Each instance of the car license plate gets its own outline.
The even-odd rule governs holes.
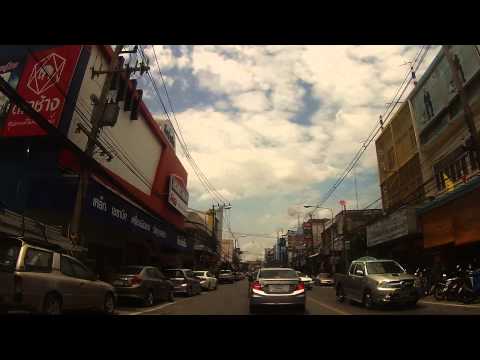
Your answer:
[[[269,288],[270,292],[275,293],[285,293],[289,291],[289,285],[270,285]]]
[[[120,280],[115,280],[113,283],[114,286],[124,286],[124,281]]]

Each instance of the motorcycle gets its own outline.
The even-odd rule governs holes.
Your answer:
[[[434,297],[438,301],[445,300],[451,301],[460,299],[460,290],[462,289],[464,281],[464,276],[462,276],[462,268],[457,264],[456,271],[456,276],[447,277],[447,274],[442,274],[442,279],[438,283],[434,285],[433,292]]]
[[[470,304],[476,300],[480,297],[480,269],[473,270],[469,268],[466,272],[464,281],[463,285],[459,291],[459,296],[462,302],[466,304]]]

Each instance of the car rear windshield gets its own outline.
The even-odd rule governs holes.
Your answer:
[[[323,278],[329,278],[330,276],[330,274],[328,273],[321,273],[317,276]]]
[[[130,275],[134,275],[138,274],[142,271],[143,267],[132,266],[128,266],[121,269],[120,272],[121,274]]]
[[[0,238],[0,267],[10,268],[16,266],[18,256],[21,246],[21,242],[17,240],[13,239],[6,239]]]
[[[165,270],[164,273],[166,277],[171,278],[183,278],[184,276],[183,272],[179,270]]]
[[[280,269],[276,270],[261,270],[259,276],[259,278],[270,279],[280,278],[281,279],[294,278],[298,278],[298,277],[295,271],[287,269]]]
[[[396,262],[392,261],[383,261],[379,262],[368,262],[366,263],[368,274],[380,274],[399,273],[403,273],[404,271]]]
[[[205,272],[201,271],[196,271],[192,273],[196,276],[205,276]]]

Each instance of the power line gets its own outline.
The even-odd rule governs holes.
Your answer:
[[[383,115],[383,120],[376,123],[365,142],[364,140],[362,147],[357,152],[344,171],[342,176],[335,182],[320,201],[319,206],[322,206],[330,197],[341,184],[358,162],[378,133],[383,129],[383,125],[386,125],[389,118],[396,106],[399,102],[411,81],[412,81],[411,74],[411,69],[409,69],[403,81],[397,90],[393,98],[392,102],[388,103],[387,107]],[[430,46],[423,45],[415,57],[412,66],[417,63],[415,71],[417,71],[420,66],[423,62],[427,53],[429,50]],[[401,94],[395,102],[395,99],[401,90]],[[409,79],[406,84],[407,79]],[[290,226],[291,228],[294,224]]]
[[[176,117],[172,102],[168,93],[168,91],[160,68],[158,59],[156,54],[155,47],[151,44],[156,63],[163,85],[171,110],[175,122],[178,128],[178,132],[173,128],[179,142],[186,157],[200,181],[213,198],[218,202],[222,202],[226,203],[229,201],[218,192],[200,168],[196,162],[191,155],[188,145],[183,136],[180,124],[177,120]],[[159,93],[154,77],[150,75],[150,81],[154,84],[154,88],[161,102],[164,111],[166,115],[168,120],[172,121],[171,120],[165,105]],[[140,46],[142,56],[145,57],[142,46]]]

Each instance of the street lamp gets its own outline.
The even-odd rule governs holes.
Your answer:
[[[330,228],[331,235],[332,253],[333,255],[334,245],[334,240],[333,235],[334,237],[333,230],[333,226],[334,220],[333,209],[331,208],[323,207],[316,205],[315,206],[311,205],[304,205],[304,208],[308,208],[323,209],[330,210],[331,214],[331,230]]]

